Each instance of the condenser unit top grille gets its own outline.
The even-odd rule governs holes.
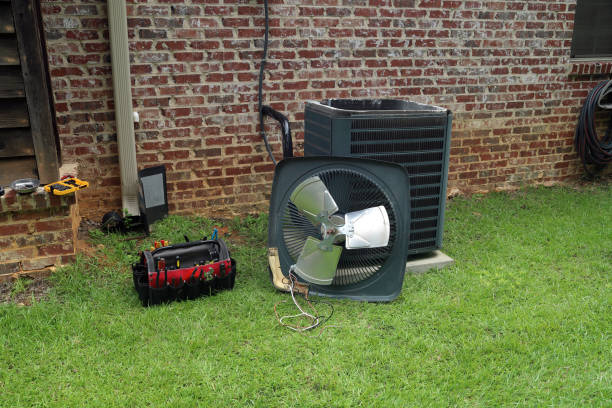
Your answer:
[[[411,101],[398,100],[394,99],[367,99],[363,100],[349,99],[327,99],[320,102],[316,101],[308,101],[308,103],[314,106],[318,105],[327,111],[332,110],[337,114],[349,116],[354,116],[360,113],[375,113],[376,115],[385,114],[405,114],[414,112],[421,115],[428,112],[435,113],[442,113],[447,112],[447,109],[436,106],[423,104]]]
[[[378,129],[401,128],[411,128],[415,127],[426,128],[431,127],[435,128],[444,126],[445,122],[443,118],[434,116],[426,116],[424,117],[398,118],[370,119],[353,119],[351,125],[351,129],[369,129],[374,130]]]

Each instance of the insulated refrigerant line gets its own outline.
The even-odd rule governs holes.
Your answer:
[[[258,98],[258,108],[260,128],[260,132],[269,156],[273,163],[276,165],[277,163],[274,157],[266,135],[265,130],[263,107],[263,80],[265,67],[267,59],[267,55],[269,31],[269,23],[268,0],[264,0],[265,25],[263,51],[262,58],[260,64],[259,75]]]

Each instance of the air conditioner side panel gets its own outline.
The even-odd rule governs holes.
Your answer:
[[[330,117],[315,111],[307,106],[305,110],[304,133],[304,156],[328,156],[332,154],[331,148],[332,130],[332,121]]]
[[[441,179],[442,184],[440,194],[440,200],[438,218],[438,229],[436,237],[436,244],[437,248],[442,248],[442,241],[444,225],[445,211],[445,205],[447,194],[447,188],[449,165],[451,139],[452,117],[452,112],[448,110],[445,141],[445,147],[442,180]]]
[[[351,155],[351,124],[352,120],[349,118],[334,118],[332,121],[332,131],[331,135],[332,143],[332,149],[331,153],[333,156],[350,157]]]

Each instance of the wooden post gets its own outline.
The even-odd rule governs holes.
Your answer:
[[[57,180],[59,176],[58,155],[51,103],[45,57],[42,48],[43,46],[41,24],[37,9],[34,0],[12,0],[11,3],[18,46],[24,85],[28,108],[30,124],[40,182],[47,183]]]

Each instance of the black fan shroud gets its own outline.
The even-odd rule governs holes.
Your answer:
[[[403,167],[396,164],[374,160],[336,157],[285,158],[276,168],[270,203],[268,242],[270,248],[277,248],[283,274],[287,277],[290,266],[295,264],[308,235],[321,240],[320,229],[303,216],[290,201],[291,194],[300,183],[309,177],[318,176],[326,186],[339,208],[337,215],[343,217],[345,213],[362,210],[381,205],[385,206],[390,224],[390,234],[388,246],[380,248],[346,249],[343,241],[336,244],[343,247],[336,274],[331,285],[325,286],[310,284],[310,294],[370,301],[390,301],[399,294],[404,276],[409,234],[410,210],[409,175]]]
[[[336,214],[343,217],[346,213],[384,205],[388,215],[390,224],[390,232],[389,243],[386,247],[343,250],[332,285],[344,286],[365,280],[377,273],[385,263],[391,254],[397,231],[395,209],[392,203],[379,184],[370,177],[362,172],[346,169],[329,169],[310,175],[317,175],[326,186],[339,208]],[[320,230],[301,214],[289,199],[283,211],[282,226],[284,245],[287,249],[292,259],[295,263],[309,235],[321,241],[322,237]]]

